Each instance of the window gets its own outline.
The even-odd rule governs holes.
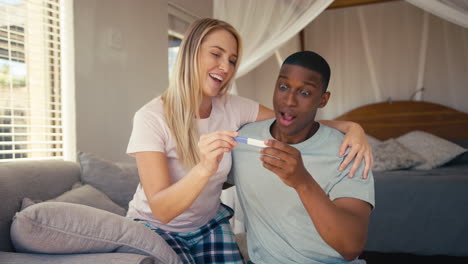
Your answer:
[[[59,0],[0,0],[0,161],[8,161],[30,159],[46,159],[63,158],[63,136],[61,82],[61,69],[60,8]]]
[[[173,68],[175,64],[177,55],[178,54],[180,43],[181,45],[182,38],[177,36],[171,35],[171,33],[169,33],[169,39],[168,58],[168,68],[169,76],[173,75],[172,74]]]
[[[171,76],[181,42],[184,34],[186,30],[191,23],[198,18],[183,8],[179,6],[172,3],[168,3],[168,64],[168,68],[169,76]]]

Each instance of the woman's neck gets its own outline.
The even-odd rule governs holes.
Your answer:
[[[212,98],[210,97],[204,96],[202,100],[201,104],[199,108],[200,119],[204,119],[209,117],[211,113],[212,107]]]

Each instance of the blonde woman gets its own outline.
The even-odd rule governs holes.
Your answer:
[[[220,202],[222,186],[231,167],[231,158],[230,151],[237,145],[233,138],[238,135],[237,131],[243,124],[275,117],[273,111],[253,101],[227,93],[241,59],[242,43],[238,33],[230,24],[214,19],[201,19],[194,22],[187,31],[181,44],[173,77],[167,90],[160,96],[152,100],[137,111],[127,153],[136,157],[140,179],[135,195],[129,205],[128,217],[141,222],[164,238],[180,257],[184,263],[242,263],[242,258],[236,245],[234,236],[228,221],[233,216],[233,210]],[[326,121],[326,124],[347,133],[340,152],[344,152],[348,146],[352,145],[351,157],[359,161],[364,157],[369,167],[372,162],[371,151],[362,129],[354,123]],[[341,166],[346,166],[350,159]]]

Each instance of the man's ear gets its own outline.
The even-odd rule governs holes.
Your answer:
[[[321,97],[321,101],[319,107],[320,108],[322,108],[326,106],[331,95],[331,93],[327,91],[328,92],[323,93]]]

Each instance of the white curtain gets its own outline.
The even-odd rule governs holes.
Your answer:
[[[325,9],[334,0],[221,0],[214,0],[214,17],[227,22],[234,26],[240,33],[243,43],[243,54],[236,78],[246,74],[272,55],[275,51],[290,39],[296,35]],[[223,191],[221,198],[222,202],[235,209],[235,217],[231,220],[231,224],[235,233],[243,232],[244,230],[242,210],[239,205],[234,188]],[[236,93],[235,87],[232,93]]]
[[[468,28],[468,0],[405,0],[408,2],[430,13],[440,17],[446,20],[463,27]]]
[[[407,100],[412,99],[428,101],[450,106],[461,111],[468,112],[468,105],[465,101],[468,97],[468,29],[439,18],[403,1],[396,1],[387,3],[329,10],[323,13],[305,28],[306,49],[314,50],[326,58],[332,69],[332,76],[329,88],[332,94],[329,104],[319,113],[319,118],[331,119],[362,105],[389,100]]]
[[[327,7],[334,0],[226,0],[214,0],[214,17],[230,23],[238,30],[242,38],[243,44],[243,55],[239,69],[236,76],[239,77],[249,72],[269,57],[283,44],[298,33]]]

